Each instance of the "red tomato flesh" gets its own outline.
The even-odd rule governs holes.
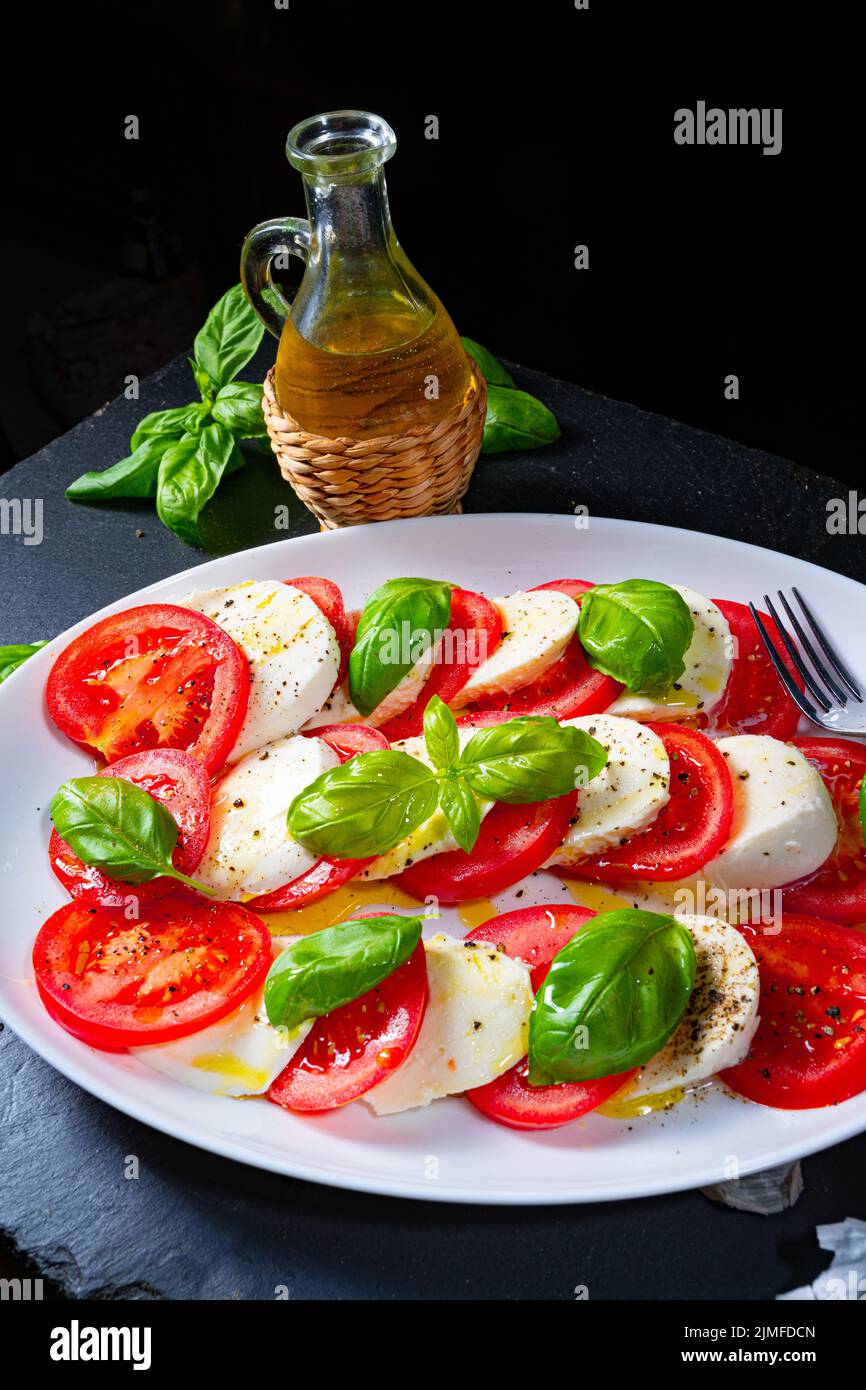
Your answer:
[[[354,630],[350,625],[346,614],[342,592],[338,585],[332,581],[318,576],[304,576],[283,581],[288,585],[306,593],[319,608],[333,628],[342,656],[335,686],[340,684],[345,676],[348,665],[349,655],[354,644]]]
[[[73,902],[55,912],[42,927],[34,944],[33,961],[37,987],[46,1009],[64,1028],[93,1047],[112,1050],[164,1041],[193,1033],[229,1014],[263,983],[272,962],[271,935],[258,918],[237,904],[211,903],[181,895],[162,899],[137,920],[129,920],[122,909]]]
[[[772,736],[785,741],[796,732],[800,718],[799,711],[785,690],[764,648],[748,607],[730,600],[713,600],[728,622],[734,643],[734,661],[723,698],[707,720],[716,734],[734,734],[743,733]],[[761,613],[761,617],[778,653],[797,684],[802,688],[802,682],[769,616]]]
[[[475,1107],[491,1119],[512,1128],[538,1130],[558,1128],[595,1109],[623,1087],[634,1074],[634,1070],[589,1082],[533,1087],[528,1084],[528,1058],[524,1059],[492,1082],[467,1092],[466,1097]],[[552,905],[521,909],[493,919],[469,933],[466,940],[487,942],[497,945],[511,957],[522,959],[530,969],[533,990],[537,993],[543,984],[554,958],[595,913],[579,907]]]
[[[548,715],[560,720],[606,711],[622,692],[623,685],[591,667],[576,632],[565,653],[535,681],[510,695],[490,696],[477,701],[474,707],[479,710],[507,710],[511,717],[530,715]],[[535,591],[554,590],[574,599],[579,605],[582,595],[595,586],[587,581],[563,579],[537,586]]]
[[[412,706],[382,725],[383,731],[391,742],[422,734],[424,710],[435,694],[448,705],[464,686],[472,673],[491,655],[499,643],[502,629],[501,615],[495,605],[479,594],[459,588],[453,588],[450,619],[439,656],[418,698]]]
[[[671,764],[671,799],[647,829],[624,839],[624,843],[573,865],[556,866],[555,872],[562,877],[587,881],[625,883],[637,880],[672,881],[688,877],[714,857],[728,839],[733,815],[733,787],[726,761],[716,745],[699,731],[683,726],[663,723],[646,725],[663,740]]]
[[[788,915],[787,910],[777,935],[747,925],[740,928],[755,953],[760,973],[760,1021],[746,1061],[719,1074],[724,1082],[737,1093],[763,1105],[785,1109],[806,1109],[836,1104],[866,1089],[866,933],[813,917]]]
[[[176,749],[153,749],[118,760],[98,775],[125,779],[144,789],[170,812],[178,827],[178,840],[172,856],[174,867],[189,877],[201,861],[209,834],[210,790],[207,775],[201,762],[191,755]],[[133,894],[143,903],[179,889],[176,881],[164,876],[141,885],[130,886],[111,879],[95,867],[85,865],[53,828],[48,849],[52,871],[71,895],[105,906],[122,906]]]
[[[194,754],[211,774],[226,761],[245,718],[249,694],[249,673],[246,658],[231,638],[206,616],[172,604],[137,607],[101,620],[78,637],[59,655],[49,675],[46,693],[49,714],[58,728],[75,742],[95,750],[108,762],[150,748],[178,748]]]
[[[318,1113],[340,1107],[362,1096],[394,1071],[406,1059],[417,1038],[429,999],[424,945],[420,942],[410,958],[381,984],[358,999],[324,1017],[316,1020],[304,1043],[268,1091],[269,1099],[290,1110]]]
[[[260,896],[245,904],[250,910],[265,913],[295,910],[308,906],[324,898],[354,878],[373,861],[369,858],[333,860],[321,858],[308,870],[294,880],[268,894]],[[358,754],[387,749],[389,745],[387,738],[377,729],[362,725],[332,725],[315,729],[305,736],[321,738],[331,746],[343,763]]]
[[[414,863],[395,879],[399,886],[421,901],[433,895],[446,905],[494,895],[540,868],[564,838],[577,803],[577,792],[565,796],[527,805],[496,804],[482,821],[479,836],[470,855],[461,850],[442,853]]]
[[[866,849],[859,811],[859,793],[866,771],[866,746],[852,741],[827,737],[804,737],[791,740],[818,770],[830,794],[840,827],[839,839],[831,858],[810,878],[784,890],[785,910],[818,916],[842,923],[866,923]]]

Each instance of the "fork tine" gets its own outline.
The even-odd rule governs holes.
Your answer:
[[[806,618],[817,641],[837,673],[857,701],[862,702],[863,695],[855,679],[849,672],[838,656],[797,588],[792,585],[792,590],[803,613]]]
[[[751,614],[768,656],[772,662],[783,685],[790,697],[800,710],[809,718],[814,720],[817,712],[814,707],[796,684],[778,653],[766,630],[763,621],[754,604],[750,602],[749,607]]]
[[[822,690],[804,664],[800,655],[783,624],[769,596],[764,595],[764,603],[789,654],[796,668],[807,687],[817,701],[824,713],[831,712],[832,704],[828,700],[826,693]]]
[[[821,660],[798,618],[787,599],[784,592],[780,590],[778,596],[793,626],[799,640],[809,658],[818,677],[843,706],[847,705],[848,695],[837,683]]]

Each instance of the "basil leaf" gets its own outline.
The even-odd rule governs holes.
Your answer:
[[[396,749],[358,755],[345,764],[319,776],[295,798],[289,809],[287,820],[289,833],[301,844],[323,857],[366,858],[384,854],[416,829],[435,812],[438,802],[438,776],[421,762]]]
[[[176,435],[152,435],[144,438],[131,455],[102,471],[89,471],[79,477],[66,490],[65,497],[77,501],[97,501],[115,498],[147,498],[155,495],[160,464],[165,452],[178,442]]]
[[[515,388],[516,384],[514,380],[504,367],[492,353],[482,345],[476,341],[464,336],[461,340],[464,349],[475,361],[483,373],[488,386],[494,385]]]
[[[187,435],[165,452],[159,470],[156,505],[159,518],[184,541],[193,545],[200,545],[197,523],[198,516],[215,491],[228,467],[233,471],[244,463],[237,447],[233,435],[221,425],[215,423],[206,427],[199,436]]]
[[[260,437],[264,431],[264,421],[262,403],[263,392],[260,383],[232,382],[220,389],[213,406],[213,418],[237,436],[246,437]]]
[[[860,787],[859,800],[859,810],[861,825],[864,837],[864,842],[866,842],[866,779],[865,777]],[[0,675],[0,679],[3,679],[2,675]]]
[[[204,368],[193,358],[187,358],[204,404],[208,411],[212,405],[219,386]]]
[[[580,728],[562,725],[548,716],[529,716],[477,731],[464,748],[456,768],[471,789],[483,797],[513,804],[532,803],[567,794],[595,777],[606,766],[607,756],[603,746]]]
[[[168,876],[204,892],[211,891],[174,869],[171,858],[178,836],[178,828],[170,812],[144,789],[119,777],[92,776],[72,779],[61,785],[50,802],[50,813],[58,833],[85,864],[95,866],[109,878],[134,885],[146,883],[159,876]]]
[[[534,1086],[583,1081],[614,1075],[649,1061],[664,1045],[682,1018],[694,985],[696,962],[692,934],[673,917],[625,908],[600,915],[587,924],[555,957],[529,1022],[529,1083]]]
[[[291,1030],[310,1019],[324,1016],[368,993],[408,960],[420,941],[423,918],[384,914],[378,917],[345,922],[300,938],[284,951],[272,965],[265,982],[264,1001],[270,1024]]]
[[[351,700],[362,715],[369,715],[413,667],[435,639],[436,635],[447,627],[450,615],[452,585],[444,582],[417,578],[401,578],[386,582],[369,597],[362,613],[349,663],[349,688]]]
[[[577,632],[592,666],[622,682],[630,691],[651,696],[665,694],[685,670],[684,657],[693,636],[694,622],[687,603],[675,589],[658,581],[635,579],[611,585],[598,585],[583,596]]]
[[[439,792],[439,801],[440,807],[458,844],[467,854],[471,852],[477,841],[481,825],[481,817],[477,798],[462,778],[455,776],[447,776],[441,782]]]
[[[524,391],[494,384],[488,387],[487,408],[481,452],[488,454],[514,450],[534,449],[555,441],[561,433],[555,416],[541,401]]]
[[[12,644],[0,645],[0,684],[4,681],[35,652],[46,645],[46,639],[31,643]]]
[[[194,340],[195,361],[217,387],[224,386],[233,379],[252,357],[262,340],[264,325],[247,299],[241,284],[236,284],[226,292],[210,312],[204,325]]]
[[[434,695],[425,708],[423,719],[423,730],[427,753],[434,766],[439,769],[447,768],[457,762],[460,754],[460,741],[455,717],[441,699]]]
[[[209,409],[204,401],[184,406],[150,413],[140,422],[132,436],[130,443],[131,450],[135,451],[144,440],[153,436],[166,436],[178,439],[185,433],[197,433],[202,428]]]

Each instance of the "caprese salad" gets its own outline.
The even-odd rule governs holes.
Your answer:
[[[57,656],[47,682],[47,712],[60,731],[97,759],[93,775],[68,779],[51,798],[50,865],[70,898],[40,929],[32,955],[38,992],[52,1018],[92,1048],[129,1049],[144,1064],[182,1082],[230,1096],[262,1096],[292,1112],[323,1112],[361,1098],[380,1116],[460,1095],[486,1117],[519,1129],[551,1129],[601,1107],[659,1108],[718,1077],[733,1093],[765,1105],[794,1109],[838,1103],[866,1088],[866,916],[864,743],[798,734],[799,719],[742,605],[648,579],[601,585],[562,579],[493,600],[438,579],[392,578],[350,614],[337,584],[316,576],[197,591],[180,603],[137,606],[96,623]],[[659,909],[646,894],[710,886],[726,906],[716,912]],[[469,935],[422,934],[440,905],[482,909]],[[308,914],[363,889],[383,900],[369,912],[337,907],[327,922]],[[779,896],[770,922],[751,908],[768,890]],[[580,890],[605,892],[601,911],[579,903]],[[529,880],[541,904],[516,907]]]

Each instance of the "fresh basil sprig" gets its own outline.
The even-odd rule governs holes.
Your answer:
[[[46,645],[46,640],[41,640],[34,643],[24,643],[0,645],[0,684],[4,681],[35,652]]]
[[[647,1062],[662,1048],[681,1020],[694,985],[696,962],[693,938],[687,928],[670,916],[624,908],[596,916],[558,953],[538,994],[529,1029],[529,1084],[535,1086],[586,1081],[617,1074]]]
[[[267,434],[261,405],[262,389],[259,384],[232,380],[256,351],[263,334],[263,326],[239,284],[231,288],[213,308],[195,340],[195,357],[189,360],[202,401],[148,414],[140,423],[130,439],[130,455],[102,471],[89,471],[73,482],[65,495],[74,501],[95,502],[119,498],[155,498],[159,519],[190,545],[201,544],[196,521],[223,477],[243,466],[245,462],[238,440],[259,440]]]
[[[94,866],[111,879],[133,885],[146,883],[157,877],[167,876],[207,894],[212,891],[174,869],[171,856],[178,840],[178,827],[168,809],[142,788],[121,778],[92,776],[71,779],[61,785],[50,802],[50,813],[58,833],[86,865]]]
[[[384,915],[341,923],[297,940],[274,961],[265,982],[264,999],[267,1014],[271,1025],[291,1030],[307,1020],[324,1016],[368,993],[408,960],[421,938],[423,919],[418,916]]]
[[[349,663],[349,691],[351,700],[362,715],[369,715],[396,686],[420,659],[448,624],[450,618],[452,585],[444,582],[420,578],[401,578],[388,581],[371,595],[363,609]]]
[[[593,667],[618,680],[634,693],[657,696],[669,690],[685,669],[684,657],[694,634],[694,620],[686,602],[672,586],[652,580],[633,579],[610,585],[598,585],[583,596],[578,627],[579,638]]]
[[[433,767],[399,749],[361,754],[314,780],[290,805],[287,822],[289,833],[307,848],[324,857],[363,858],[383,855],[415,831],[441,807],[458,844],[469,854],[477,840],[481,818],[476,798],[526,804],[565,795],[598,774],[606,764],[606,750],[583,730],[561,725],[551,717],[523,717],[473,733],[462,752],[455,718],[438,696],[432,697],[424,713],[424,734],[427,753]]]
[[[546,405],[537,398],[517,388],[515,381],[492,353],[474,340],[465,337],[461,339],[466,352],[473,357],[482,371],[487,382],[487,408],[481,453],[489,454],[513,450],[526,450],[538,448],[553,442],[560,437],[561,432],[556,418]]]

